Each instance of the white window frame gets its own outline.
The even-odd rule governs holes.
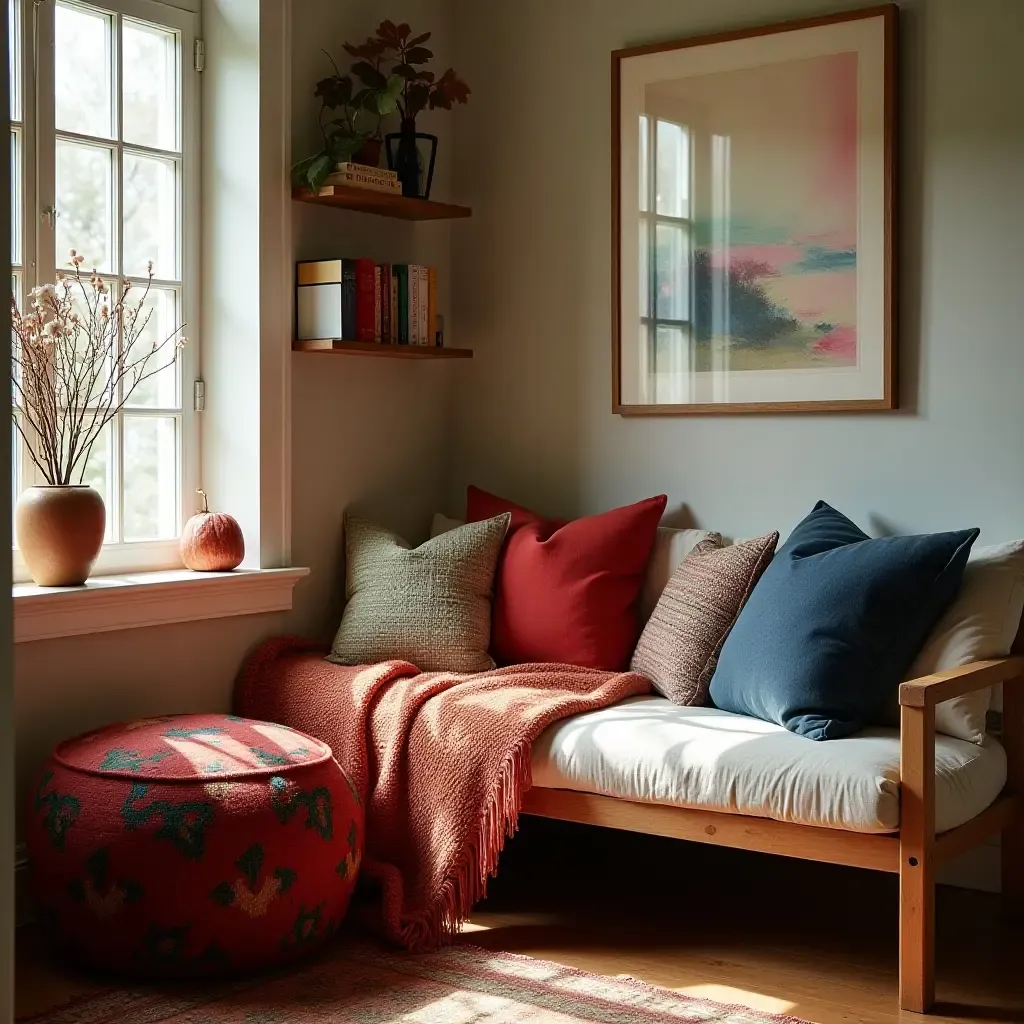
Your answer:
[[[115,30],[123,16],[177,31],[180,41],[182,103],[180,256],[182,305],[179,314],[189,343],[179,352],[180,400],[179,424],[178,537],[185,521],[196,509],[195,491],[201,478],[200,423],[193,406],[193,382],[200,377],[200,169],[199,165],[200,117],[199,73],[195,70],[193,56],[199,16],[176,5],[147,0],[82,0],[82,6],[101,10],[115,18]],[[58,133],[55,126],[53,90],[37,89],[37,82],[53,82],[54,0],[15,0],[20,25],[22,119],[21,174],[23,185],[22,234],[22,295],[37,284],[52,281],[64,262],[55,251],[55,225],[43,211],[55,205],[55,146]],[[93,571],[94,575],[168,569],[181,567],[178,538],[165,540],[105,544]],[[18,490],[41,480],[27,453],[21,453]],[[29,574],[18,549],[13,549],[14,581],[29,580]],[[119,139],[109,143],[119,161],[123,150],[146,152],[145,148],[124,143]],[[115,475],[112,499],[121,507],[123,491],[120,479]],[[121,177],[118,172],[116,228],[119,232]],[[131,415],[158,415],[163,411],[132,408]],[[115,461],[119,474],[123,465],[123,456]],[[29,155],[35,153],[34,173]],[[60,132],[60,136],[75,138],[72,133]]]

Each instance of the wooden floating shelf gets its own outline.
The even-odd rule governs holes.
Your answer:
[[[470,349],[408,345],[385,344],[373,342],[349,341],[334,341],[331,348],[323,348],[319,342],[294,341],[291,348],[296,352],[330,355],[355,355],[390,358],[419,359],[458,359],[471,358],[474,353]]]
[[[468,207],[348,186],[327,186],[318,193],[298,188],[293,190],[293,200],[321,206],[328,206],[412,221],[468,218],[473,213]]]

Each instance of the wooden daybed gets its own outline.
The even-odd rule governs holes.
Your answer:
[[[874,833],[817,827],[743,814],[640,802],[575,790],[534,787],[525,796],[522,812],[534,815],[899,874],[899,1002],[902,1009],[926,1013],[934,1002],[935,877],[941,866],[1000,832],[1002,837],[1002,894],[1007,909],[1020,913],[1024,905],[1024,656],[980,662],[902,683],[899,692],[901,719],[899,735],[899,831]],[[1003,746],[1007,757],[1007,782],[1000,796],[974,819],[936,835],[935,708],[945,700],[1003,683]],[[1023,650],[1020,635],[1014,651]]]

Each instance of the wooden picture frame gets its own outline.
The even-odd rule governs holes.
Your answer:
[[[612,185],[612,412],[626,416],[887,411],[897,408],[895,258],[897,63],[897,5],[891,4],[856,11],[613,51],[611,55]]]

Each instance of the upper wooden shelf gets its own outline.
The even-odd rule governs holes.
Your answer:
[[[347,186],[333,185],[317,194],[310,190],[297,188],[292,191],[294,200],[322,206],[328,206],[412,221],[466,218],[471,216],[472,212],[468,207]]]
[[[320,342],[293,341],[292,348],[295,352],[317,353],[335,355],[356,355],[391,358],[418,359],[448,359],[471,358],[473,353],[470,349],[412,345],[383,344],[374,342],[344,341],[335,340],[331,348],[324,348]]]

